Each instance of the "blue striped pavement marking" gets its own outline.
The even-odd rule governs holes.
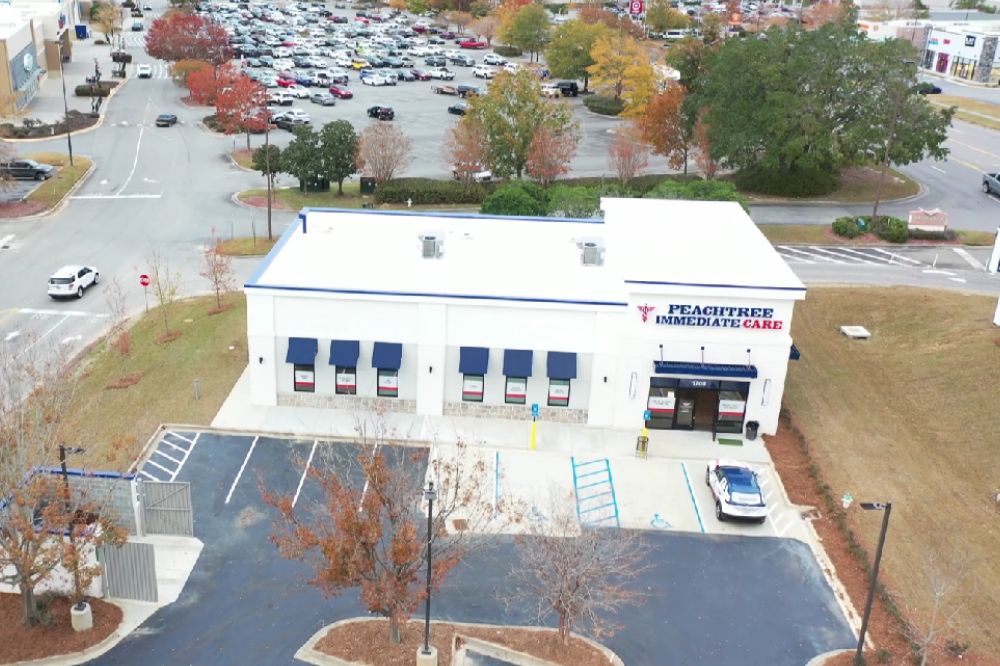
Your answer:
[[[686,464],[682,462],[681,466],[689,493],[690,498],[695,511],[700,530],[703,534],[706,532],[702,517],[694,493],[693,487],[687,469]]]

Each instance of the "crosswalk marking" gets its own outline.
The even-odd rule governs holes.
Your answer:
[[[864,260],[855,256],[841,252],[839,247],[837,252],[816,246],[809,246],[811,250],[836,257],[851,260],[860,263],[874,264],[875,262]]]
[[[912,265],[919,266],[925,265],[921,262],[902,255],[901,254],[889,252],[880,248],[874,247],[872,250],[887,256],[897,261],[900,260],[905,261]]]

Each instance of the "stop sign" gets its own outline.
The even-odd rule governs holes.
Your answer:
[[[146,274],[141,274],[139,277],[139,281],[141,286],[146,287],[150,284],[150,279],[148,275]]]

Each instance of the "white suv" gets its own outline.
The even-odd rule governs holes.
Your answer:
[[[98,283],[99,273],[94,267],[86,266],[65,266],[51,275],[48,282],[48,295],[54,299],[70,297],[82,298],[86,289]]]
[[[139,64],[136,69],[136,73],[138,78],[152,78],[152,69],[151,65],[147,64]]]
[[[492,79],[496,75],[497,71],[495,68],[489,66],[481,65],[475,67],[472,72],[474,77],[488,79]]]
[[[483,60],[484,64],[489,65],[501,66],[507,64],[507,60],[500,56],[494,53],[490,53],[485,56]]]

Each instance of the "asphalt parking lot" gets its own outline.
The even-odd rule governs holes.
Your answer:
[[[12,180],[7,181],[0,193],[0,202],[4,203],[19,202],[23,200],[42,184],[45,181],[29,180]]]
[[[319,626],[365,613],[354,593],[328,599],[306,584],[311,571],[301,563],[282,560],[267,539],[270,529],[269,511],[259,498],[258,477],[268,488],[297,495],[297,507],[319,506],[320,492],[302,472],[306,461],[356,474],[349,462],[361,449],[356,445],[179,431],[165,436],[167,450],[178,442],[192,442],[181,464],[170,472],[177,481],[191,481],[196,535],[206,546],[178,602],[157,612],[148,622],[94,664],[236,663],[292,664],[294,653]],[[606,643],[630,665],[725,663],[801,666],[818,653],[851,646],[855,639],[807,546],[789,539],[650,532],[652,570],[641,580],[651,596],[642,606],[625,609],[618,618],[625,628]],[[489,537],[490,548],[465,562],[435,598],[434,617],[466,622],[527,623],[526,614],[505,610],[493,593],[502,586],[516,554],[511,537]],[[423,475],[423,466],[417,463],[411,472]]]

